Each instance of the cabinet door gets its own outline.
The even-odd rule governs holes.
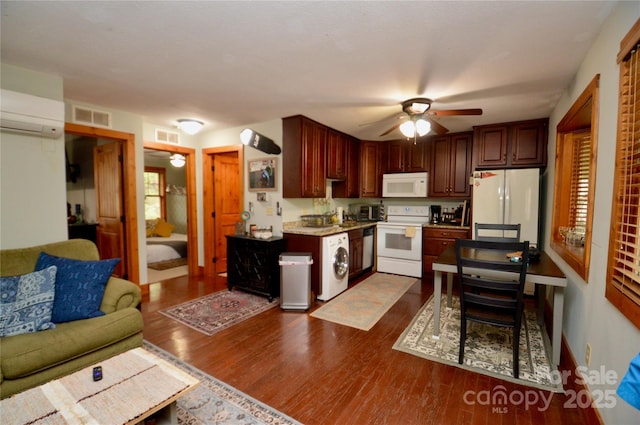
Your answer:
[[[352,137],[348,138],[347,176],[344,181],[332,181],[332,194],[334,198],[358,198],[360,195],[360,141]]]
[[[455,197],[465,197],[470,196],[469,178],[471,173],[472,136],[469,132],[468,134],[452,135],[450,141],[450,159],[448,196]]]
[[[533,121],[520,123],[513,126],[510,131],[510,161],[513,166],[546,166],[547,129],[546,120],[543,121]]]
[[[380,160],[379,156],[380,148],[380,143],[373,141],[362,141],[360,147],[361,151],[360,174],[360,184],[361,186],[360,197],[381,197],[381,176],[379,164]]]
[[[415,144],[411,141],[404,141],[405,143],[409,143],[406,147],[406,160],[404,170],[408,172],[417,172],[430,171],[429,169],[430,161],[428,143],[426,140],[418,140]]]
[[[450,158],[450,148],[449,137],[445,136],[446,137],[438,137],[432,140],[432,161],[431,172],[429,176],[429,182],[430,188],[429,195],[433,197],[448,197]]]
[[[476,145],[477,166],[484,167],[507,166],[507,160],[508,127],[504,125],[498,126],[489,126],[476,128],[474,137]]]
[[[405,159],[405,146],[407,142],[403,140],[393,140],[388,142],[387,143],[387,147],[386,164],[385,169],[387,173],[397,173],[405,171],[404,169]]]
[[[326,193],[325,180],[326,148],[327,128],[309,121],[305,120],[302,125],[302,154],[301,159],[303,164],[302,181],[302,197],[325,197]]]
[[[335,179],[345,179],[347,175],[347,158],[348,144],[349,140],[347,136],[333,129],[329,129],[327,136],[327,177]]]

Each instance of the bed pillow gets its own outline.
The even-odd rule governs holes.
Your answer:
[[[56,326],[52,321],[52,314],[55,292],[56,265],[42,270],[23,275],[0,278],[0,337],[16,335],[51,329]]]
[[[154,234],[161,237],[170,237],[172,232],[175,227],[174,225],[168,223],[164,220],[163,219],[159,219],[154,229]]]
[[[52,322],[59,323],[80,320],[104,315],[100,308],[107,283],[115,267],[120,260],[119,258],[94,261],[85,261],[53,256],[41,251],[36,264],[36,270],[41,270],[52,265],[57,266],[55,290],[55,296],[53,305]]]

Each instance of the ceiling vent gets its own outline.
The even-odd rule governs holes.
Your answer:
[[[73,122],[86,125],[95,127],[112,128],[112,123],[111,114],[107,112],[94,110],[84,107],[73,105]]]
[[[174,144],[180,144],[180,136],[179,132],[175,132],[156,128],[155,133],[155,140],[158,142]]]

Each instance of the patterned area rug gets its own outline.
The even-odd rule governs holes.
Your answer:
[[[275,298],[271,303],[267,298],[243,292],[239,290],[230,291],[223,290],[160,311],[160,313],[180,322],[209,336],[267,310],[279,305],[279,299]]]
[[[376,273],[314,311],[310,316],[344,325],[367,331],[371,329],[378,321],[416,281],[416,278],[382,273]]]
[[[433,295],[421,309],[393,346],[397,350],[442,363],[451,365],[523,385],[556,392],[563,392],[562,385],[552,368],[545,347],[545,332],[537,323],[535,311],[525,310],[523,324],[520,337],[520,379],[513,378],[512,359],[512,332],[507,328],[496,327],[468,321],[468,330],[463,365],[458,364],[460,325],[460,306],[458,297],[453,297],[451,309],[446,308],[446,295],[443,295],[440,321],[441,331],[439,340],[433,339]]]
[[[146,266],[154,270],[165,270],[176,267],[187,265],[187,258],[180,258],[176,259],[168,260],[152,263],[150,263]]]
[[[143,345],[145,349],[167,361],[200,380],[200,384],[195,389],[178,399],[177,404],[178,424],[201,425],[234,425],[238,424],[249,425],[259,425],[264,424],[277,425],[300,424],[299,422],[238,390],[188,364],[145,340]]]

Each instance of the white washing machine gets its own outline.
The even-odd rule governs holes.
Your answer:
[[[317,298],[323,301],[327,301],[341,293],[348,288],[349,261],[349,241],[347,232],[328,236],[322,238],[321,290]]]

